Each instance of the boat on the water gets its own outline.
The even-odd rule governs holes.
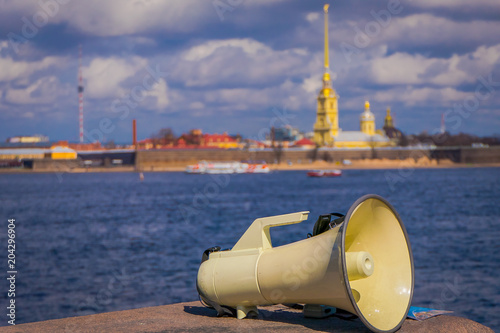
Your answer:
[[[342,171],[337,169],[333,169],[335,170],[314,170],[307,172],[307,175],[310,177],[337,177],[342,175]]]
[[[188,165],[185,170],[186,173],[193,174],[232,174],[239,173],[237,174],[246,173],[269,173],[270,171],[269,166],[264,163],[253,163],[231,162],[212,162],[202,161],[198,163],[193,165]]]
[[[269,173],[270,171],[270,169],[268,165],[266,164],[251,164],[253,163],[247,164],[247,165],[245,173]]]

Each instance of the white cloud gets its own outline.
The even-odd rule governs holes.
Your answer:
[[[498,44],[498,37],[495,31],[500,31],[500,21],[488,20],[454,20],[427,13],[420,13],[406,16],[396,15],[392,16],[388,22],[386,18],[387,24],[381,24],[375,17],[367,16],[368,21],[353,21],[345,20],[335,24],[335,29],[331,35],[332,46],[340,46],[343,42],[344,48],[343,55],[351,60],[358,61],[367,53],[371,52],[371,49],[380,45],[388,45],[391,50],[409,50],[413,52],[417,49],[421,52],[432,52],[436,54],[453,51],[458,52],[483,45],[488,46]],[[310,28],[300,32],[302,38],[318,33]]]
[[[306,15],[306,20],[309,22],[314,22],[318,20],[319,20],[320,16],[321,15],[317,12],[311,12]]]
[[[438,1],[430,0],[420,0],[413,3],[412,1],[412,6],[429,9],[432,8],[441,8],[446,7],[444,8],[457,7],[462,8],[470,6],[479,7],[488,6],[500,8],[500,3],[496,0],[476,0],[472,3],[468,0],[442,0]]]
[[[29,111],[24,113],[23,113],[22,117],[25,118],[29,119],[33,119],[35,116],[34,112]]]
[[[79,32],[103,37],[107,36],[136,35],[148,32],[162,32],[169,34],[192,32],[211,23],[221,24],[213,1],[188,0],[113,0],[101,1],[97,0],[75,1],[69,1],[65,4],[59,4],[59,0],[30,0],[16,1],[0,0],[2,10],[0,14],[0,27],[12,28],[16,27],[13,32],[21,36],[22,17],[26,17],[29,22],[35,22],[33,16],[39,14],[48,18],[48,22],[41,27],[41,30],[47,24],[64,24]],[[272,6],[288,0],[275,0],[227,1],[223,0],[225,4],[233,9],[255,8]]]
[[[254,6],[261,6],[272,5],[277,3],[289,1],[287,0],[251,0],[253,1],[249,1],[245,2],[245,5]],[[244,2],[241,0],[240,0],[240,2]],[[232,2],[227,2],[230,3]]]
[[[9,46],[8,42],[6,40],[4,41],[0,41],[0,53],[1,55],[1,51],[8,48]]]
[[[198,101],[194,102],[193,102],[189,104],[189,108],[195,110],[200,110],[206,107],[205,106],[203,103],[202,103]]]
[[[152,107],[160,111],[164,111],[165,108],[170,104],[169,91],[168,86],[166,82],[163,78],[160,78],[157,83],[153,86],[153,89],[144,93],[145,96],[148,96],[155,97],[155,105]]]
[[[449,58],[427,58],[421,55],[411,55],[407,53],[396,53],[386,57],[374,59],[370,62],[368,71],[373,82],[379,84],[429,84],[445,86],[456,86],[460,84],[474,82],[477,75],[490,72],[500,60],[500,44],[495,46],[487,47],[482,46],[473,52],[462,55],[454,55]]]
[[[239,112],[249,112],[257,110],[270,109],[277,106],[284,107],[289,110],[311,110],[311,117],[314,118],[315,94],[308,93],[302,88],[301,83],[294,82],[286,80],[280,84],[268,87],[236,88],[214,88],[204,92],[186,96],[186,100],[196,98],[196,102],[191,102],[191,109],[204,109],[206,115],[216,109],[216,113],[221,113],[237,117]]]
[[[47,76],[49,77],[44,77],[36,81],[28,87],[21,89],[8,89],[5,95],[5,99],[8,103],[17,104],[53,104],[60,96],[64,95],[67,90],[60,83],[57,77],[53,76]]]
[[[0,82],[6,82],[14,80],[23,79],[27,78],[35,72],[47,69],[53,66],[60,66],[66,62],[66,59],[61,57],[54,57],[50,56],[42,59],[43,60],[29,62],[27,61],[16,61],[9,57],[0,58]]]
[[[116,36],[126,34],[135,34],[147,31],[156,31],[163,30],[171,32],[192,31],[201,23],[207,21],[207,10],[213,10],[210,2],[202,2],[195,0],[173,0],[169,1],[157,0],[110,0],[106,1],[92,0],[85,1],[72,1],[67,5],[60,5],[56,15],[50,19],[52,23],[66,23],[70,26],[82,32],[99,36]],[[41,10],[37,5],[36,10]],[[214,11],[214,19],[217,16]]]
[[[306,78],[304,80],[302,84],[302,88],[307,92],[313,94],[317,93],[321,88],[322,86],[322,76],[319,74],[315,75],[313,75]]]
[[[411,55],[404,53],[396,53],[388,57],[374,59],[370,65],[373,81],[380,84],[416,84],[422,82],[421,76],[425,73],[426,69],[433,63],[435,63],[435,60],[430,60],[420,55]]]
[[[245,53],[254,56],[258,54],[268,54],[273,51],[265,45],[257,41],[251,39],[245,38],[247,39],[239,39],[217,40],[209,41],[199,45],[193,47],[187,51],[184,55],[184,59],[190,61],[199,61],[210,56],[217,50],[221,48],[230,48],[241,49]]]
[[[172,77],[183,82],[189,87],[213,86],[219,84],[229,85],[235,87],[246,86],[254,84],[269,85],[297,75],[301,75],[308,72],[307,65],[310,61],[311,56],[305,49],[275,50],[260,42],[250,39],[229,39],[223,40],[208,41],[189,49],[180,56],[181,60],[175,63],[175,67],[172,71]]]
[[[39,17],[43,16],[49,20],[40,28],[47,24],[58,24],[62,23],[82,33],[100,36],[117,36],[127,34],[135,34],[150,31],[183,32],[192,31],[201,25],[212,20],[217,20],[217,15],[210,1],[188,0],[113,0],[101,1],[97,0],[77,1],[67,1],[61,5],[59,1],[37,0],[9,1],[2,0],[0,4],[2,8],[0,15],[0,26],[19,26],[19,31],[12,31],[20,35],[22,23],[20,17],[26,17],[31,23],[35,22],[34,16]]]
[[[463,21],[455,21],[427,13],[423,13],[400,17],[394,17],[387,28],[381,30],[380,35],[373,37],[380,42],[390,42],[392,41],[406,44],[423,45],[437,45],[442,44],[449,45],[455,43],[461,44],[487,40],[491,42],[498,40],[495,34],[491,32],[500,30],[500,21],[475,20]]]
[[[85,90],[88,97],[93,98],[117,97],[119,95],[126,93],[126,91],[122,86],[123,82],[127,79],[133,76],[147,65],[147,60],[140,57],[134,57],[129,60],[112,57],[110,58],[99,58],[93,59],[89,66],[82,68],[83,76],[86,83],[85,86]]]
[[[405,88],[396,88],[386,91],[378,91],[372,97],[374,101],[383,102],[389,104],[397,102],[401,102],[407,106],[411,106],[418,105],[423,106],[432,104],[434,106],[445,106],[454,101],[462,100],[469,95],[465,92],[456,90],[456,89],[448,87],[444,88],[431,88],[429,87],[417,88],[409,86]]]

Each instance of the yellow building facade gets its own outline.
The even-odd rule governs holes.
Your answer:
[[[328,5],[324,5],[324,72],[322,80],[322,86],[317,99],[317,108],[316,121],[313,128],[313,140],[317,146],[322,147],[353,148],[364,148],[383,147],[395,145],[381,131],[377,131],[375,125],[375,116],[370,110],[370,105],[368,101],[365,102],[365,109],[360,116],[360,131],[344,131],[339,127],[338,114],[338,96],[332,85],[331,77],[329,67],[328,28]]]
[[[67,160],[72,160],[77,159],[77,152],[74,150],[67,147],[56,146],[52,146],[50,150],[45,156],[54,160],[60,160],[62,159]]]

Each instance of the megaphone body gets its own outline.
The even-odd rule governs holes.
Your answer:
[[[406,231],[398,215],[388,202],[376,195],[366,195],[355,202],[341,223],[331,224],[327,230],[304,240],[273,248],[268,228],[302,222],[308,218],[308,212],[303,212],[256,219],[231,250],[210,252],[208,260],[203,261],[198,272],[197,287],[202,299],[210,305],[234,308],[239,319],[258,312],[256,306],[285,303],[293,303],[330,306],[348,311],[358,316],[370,330],[380,332],[396,331],[404,320],[410,306],[413,292],[413,259]]]

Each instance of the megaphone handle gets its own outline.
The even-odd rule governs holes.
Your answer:
[[[272,248],[269,230],[272,227],[294,224],[299,223],[307,219],[309,211],[304,211],[295,213],[256,219],[234,246],[232,250],[259,249],[257,248],[266,249]]]

